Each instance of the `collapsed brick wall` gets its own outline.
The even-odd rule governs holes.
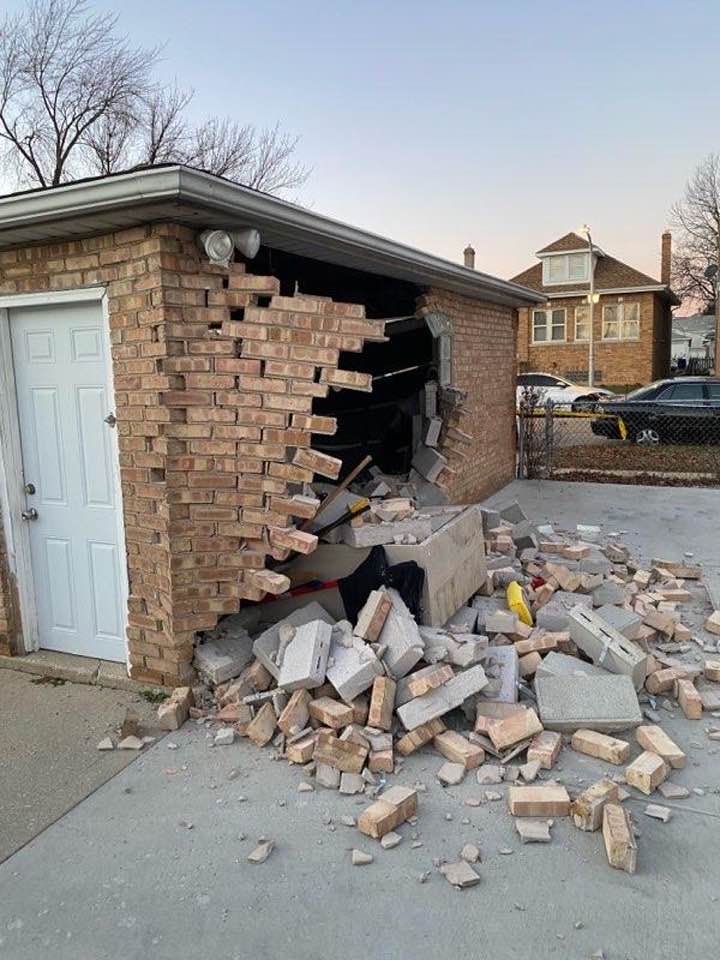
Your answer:
[[[311,450],[311,434],[335,432],[334,419],[312,415],[313,397],[326,395],[330,387],[371,390],[370,376],[338,369],[340,351],[360,351],[366,339],[383,339],[382,324],[365,320],[363,306],[301,296],[281,297],[276,278],[248,275],[239,264],[223,270],[200,258],[193,231],[175,224],[157,224],[71,242],[0,252],[0,293],[33,292],[103,284],[107,287],[129,584],[128,646],[131,676],[150,683],[178,684],[189,678],[195,632],[214,626],[220,616],[238,610],[241,599],[255,599],[284,587],[284,580],[264,570],[268,556],[284,560],[292,549],[311,550],[315,539],[294,529],[292,519],[308,515],[308,504],[293,500],[293,493],[316,474],[335,478],[341,462]],[[10,644],[10,596],[0,576],[0,643]],[[7,561],[0,544],[0,571]]]
[[[442,452],[449,460],[449,468],[441,474],[440,481],[453,503],[476,502],[490,495],[512,480],[515,474],[515,370],[517,318],[515,308],[477,300],[431,288],[419,301],[420,312],[436,311],[450,318],[452,326],[452,386],[466,393],[458,426],[471,438],[470,444],[444,437]]]

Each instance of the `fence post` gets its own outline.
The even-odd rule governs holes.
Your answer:
[[[526,478],[525,450],[525,434],[526,430],[524,410],[521,402],[517,415],[518,431],[518,456],[517,475],[518,479],[522,479]]]
[[[545,472],[547,477],[552,476],[553,452],[553,435],[554,431],[553,410],[554,405],[552,400],[548,398],[545,405]]]

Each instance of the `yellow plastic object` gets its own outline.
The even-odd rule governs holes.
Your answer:
[[[618,420],[618,427],[621,439],[625,440],[628,436],[628,432],[627,427],[622,418],[620,417]]]
[[[533,626],[533,621],[531,613],[524,599],[521,587],[518,582],[514,581],[508,585],[506,593],[508,606],[519,618],[522,622],[529,626]]]

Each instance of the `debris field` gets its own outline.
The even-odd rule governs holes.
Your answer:
[[[672,773],[686,764],[685,750],[664,730],[660,708],[679,709],[711,741],[720,740],[720,612],[716,588],[688,558],[656,558],[641,566],[615,532],[603,537],[599,526],[579,525],[572,536],[530,522],[516,502],[498,512],[471,507],[479,525],[473,548],[482,561],[480,578],[442,625],[428,625],[427,607],[402,578],[364,587],[353,621],[333,617],[311,593],[300,597],[294,610],[273,622],[271,601],[260,624],[241,613],[228,618],[197,647],[195,665],[203,682],[176,690],[157,708],[160,727],[175,731],[190,718],[209,727],[212,745],[220,749],[244,738],[298,768],[300,792],[327,789],[368,801],[357,818],[347,818],[365,846],[351,849],[352,865],[372,865],[372,843],[389,849],[401,842],[400,825],[422,819],[422,784],[402,782],[404,759],[419,750],[435,752],[437,783],[450,788],[472,777],[483,790],[472,806],[503,799],[522,843],[548,843],[555,819],[566,818],[580,831],[596,834],[611,867],[633,874],[642,863],[632,790],[650,799],[643,814],[667,823],[673,808],[655,800],[681,800],[689,791],[671,781]],[[370,520],[353,517],[354,530],[415,522],[415,533],[399,535],[423,542],[438,526],[423,529],[412,497],[396,498],[384,482],[377,485]],[[606,775],[572,796],[554,773],[566,749],[607,763]],[[434,864],[451,885],[464,889],[480,883],[480,849],[467,843],[455,861]],[[273,850],[273,841],[265,837],[248,860],[264,864]],[[366,546],[397,542],[398,532],[372,533]],[[706,608],[701,625],[694,623],[703,604]],[[506,783],[504,795],[491,787]]]

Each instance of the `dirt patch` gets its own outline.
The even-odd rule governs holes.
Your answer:
[[[602,446],[601,454],[597,445],[587,445],[556,449],[553,459],[553,471],[562,470],[563,479],[583,479],[603,482],[606,476],[608,482],[618,482],[618,472],[622,472],[622,482],[669,486],[680,485],[720,486],[720,446],[669,445],[649,446],[618,442]]]

